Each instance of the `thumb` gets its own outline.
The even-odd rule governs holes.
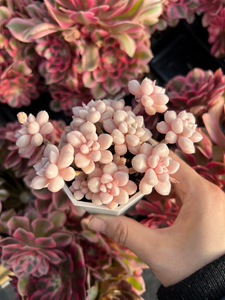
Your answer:
[[[159,246],[159,235],[157,234],[157,230],[148,228],[134,220],[130,218],[123,216],[117,216],[99,215],[95,215],[90,221],[88,225],[90,229],[103,233],[110,237],[123,246],[129,249],[137,255],[143,261],[150,266],[151,257],[153,257],[156,253]]]

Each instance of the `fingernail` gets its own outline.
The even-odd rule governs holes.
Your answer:
[[[91,219],[88,225],[88,227],[92,230],[99,231],[103,233],[105,233],[105,229],[106,225],[105,221],[99,218],[95,218]]]

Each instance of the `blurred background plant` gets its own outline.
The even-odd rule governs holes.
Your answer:
[[[42,300],[46,299],[75,300],[141,299],[145,288],[142,271],[146,267],[134,254],[103,235],[88,230],[87,224],[90,217],[86,212],[73,206],[68,198],[61,192],[50,194],[47,189],[36,191],[29,188],[35,173],[32,167],[40,158],[43,152],[43,148],[25,155],[18,154],[18,149],[15,145],[15,135],[21,126],[16,122],[8,122],[15,119],[18,107],[35,114],[43,103],[53,119],[59,119],[54,124],[55,131],[48,137],[54,145],[58,145],[62,133],[69,122],[67,117],[72,107],[94,99],[118,99],[129,93],[126,87],[129,80],[134,79],[141,80],[145,75],[154,80],[153,73],[149,73],[149,63],[153,56],[150,41],[168,34],[171,27],[176,27],[181,20],[186,20],[190,25],[197,17],[208,32],[207,37],[212,54],[222,66],[225,53],[225,14],[225,2],[221,0],[129,0],[81,1],[47,0],[43,2],[28,0],[2,0],[0,6],[0,117],[4,114],[0,130],[0,245],[1,263],[15,274],[10,279],[20,299]],[[204,70],[197,65],[196,69],[190,66],[188,72],[176,72],[165,85],[166,93],[170,97],[169,109],[190,111],[195,115],[203,140],[195,146],[195,155],[183,154],[177,149],[177,154],[196,170],[202,176],[216,184],[225,191],[225,78],[222,69]],[[143,199],[128,214],[150,228],[159,228],[172,225],[180,208],[176,204],[176,196],[172,190],[168,198],[152,194]],[[159,115],[147,116],[141,111],[145,118],[145,125],[155,134],[154,128],[159,119]],[[132,97],[125,97],[126,101],[131,103]]]

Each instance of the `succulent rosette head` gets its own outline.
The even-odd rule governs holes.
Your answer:
[[[162,7],[160,0],[152,1],[148,1],[142,0],[137,3],[132,0],[118,3],[115,1],[97,1],[83,5],[79,2],[51,1],[45,0],[45,6],[42,13],[42,7],[38,7],[34,4],[28,11],[28,18],[24,19],[18,17],[11,20],[7,26],[13,36],[21,41],[30,42],[34,41],[38,44],[36,48],[39,54],[45,59],[39,68],[47,83],[50,84],[57,82],[62,85],[66,86],[67,81],[72,81],[76,86],[73,91],[77,91],[78,81],[82,83],[81,89],[88,88],[91,94],[97,99],[105,97],[107,95],[116,95],[119,93],[127,93],[126,85],[128,80],[134,77],[139,79],[143,73],[149,71],[148,63],[152,57],[149,42],[149,33],[147,25],[156,23]],[[48,9],[48,14],[44,11]],[[19,27],[21,23],[24,25]]]
[[[99,162],[105,164],[112,162],[112,154],[108,149],[112,144],[113,139],[110,135],[102,133],[98,136],[96,132],[96,128],[94,124],[88,121],[83,124],[79,127],[79,131],[72,131],[67,134],[67,141],[74,147],[75,151],[75,156],[74,161],[76,166],[82,169],[87,175],[94,171],[95,167],[95,162]]]
[[[62,37],[55,34],[52,34],[37,40],[37,45],[35,48],[39,56],[44,58],[39,67],[40,73],[45,79],[46,84],[50,84],[55,83],[63,79],[66,75],[67,70],[70,66],[72,57],[71,56],[71,51],[69,45]],[[76,52],[74,51],[74,55],[73,60],[75,60],[76,56]],[[79,58],[79,53],[78,56]]]
[[[28,118],[25,113],[21,112],[18,114],[18,119],[22,126],[21,128],[16,135],[17,140],[16,144],[19,148],[19,153],[23,154],[27,154],[35,147],[36,147],[40,146],[43,142],[43,137],[49,134],[53,131],[53,126],[49,121],[48,123],[49,117],[48,112],[44,111],[40,111],[37,116],[36,118],[31,114],[29,114]]]
[[[199,0],[199,10],[210,13],[211,15],[215,15],[219,13],[223,6],[223,1],[219,0]]]
[[[162,143],[159,144],[153,148],[150,144],[143,143],[140,148],[140,153],[133,158],[131,163],[133,167],[136,171],[141,173],[145,173],[139,184],[139,188],[142,194],[151,194],[153,186],[157,192],[162,195],[168,195],[171,189],[171,185],[170,181],[174,181],[169,175],[175,173],[178,169],[180,164],[172,159],[169,158],[169,149],[166,144]]]
[[[86,267],[90,268],[96,279],[96,276],[99,280],[100,278],[100,270],[104,270],[111,266],[112,264],[113,251],[101,235],[100,233],[94,232],[89,229],[88,229],[87,225],[89,221],[88,219],[82,219],[81,224],[83,228],[83,229],[79,235],[77,236],[77,240],[78,244],[82,247],[83,251],[84,259]]]
[[[61,300],[75,299],[80,300],[85,299],[86,292],[85,287],[86,271],[84,261],[83,253],[81,248],[77,243],[72,242],[68,247],[66,247],[64,252],[65,258],[57,267],[53,266],[50,267],[48,274],[45,275],[36,280],[35,284],[36,288],[35,292],[31,294],[29,299],[33,300],[37,300],[42,299],[44,293],[44,298],[47,297],[50,299],[63,299]],[[28,294],[29,296],[29,289]]]
[[[84,103],[88,103],[92,98],[92,96],[89,89],[85,88],[84,88],[81,83],[76,89],[73,85],[68,84],[64,84],[60,83],[61,84],[51,84],[49,87],[49,91],[53,100],[51,101],[50,106],[53,111],[59,112],[59,111],[63,110],[66,115],[72,115],[72,108],[77,106],[81,106],[83,102]]]
[[[141,103],[145,108],[146,113],[150,115],[154,115],[157,112],[162,113],[166,111],[168,107],[167,108],[166,104],[169,100],[168,96],[166,95],[165,94],[165,89],[155,85],[155,80],[153,83],[150,79],[146,78],[145,78],[140,85],[138,81],[134,80],[131,80],[128,84],[128,88],[131,94],[133,94],[138,102],[142,102]]]
[[[172,225],[175,220],[177,216],[179,211],[179,207],[175,204],[175,199],[164,199],[160,201],[156,201],[152,203],[149,202],[141,199],[135,207],[136,214],[144,217],[141,221],[141,223],[148,227],[153,228],[164,228]]]
[[[70,190],[73,194],[73,195],[76,200],[80,200],[84,197],[89,200],[91,200],[92,194],[88,187],[88,182],[85,177],[85,176],[81,174],[77,176],[76,175],[75,179],[72,184],[70,188]]]
[[[77,106],[72,108],[74,119],[71,124],[72,125],[71,127],[75,129],[75,128],[79,129],[81,125],[82,125],[87,122],[93,123],[94,124],[101,120],[102,119],[102,115],[107,111],[107,107],[104,101],[98,100],[94,101],[93,99],[86,104],[82,103],[82,106]]]
[[[211,54],[218,58],[221,58],[225,56],[224,44],[225,36],[224,30],[223,30],[225,26],[225,8],[223,8],[218,14],[214,16],[210,16],[210,23],[207,29],[209,34],[208,42],[211,44],[213,44],[211,48]]]
[[[46,187],[52,192],[56,192],[63,188],[64,184],[64,180],[67,181],[71,181],[75,176],[75,170],[70,166],[73,161],[73,155],[74,151],[73,147],[69,144],[65,145],[59,152],[58,148],[54,145],[48,144],[44,151],[44,156],[41,162],[37,163],[34,167],[38,176],[34,177],[31,183],[31,187],[35,189],[41,189]]]
[[[161,133],[166,134],[165,139],[166,142],[172,144],[177,142],[183,152],[190,154],[195,152],[194,143],[198,142],[202,140],[202,135],[196,130],[197,126],[195,123],[195,116],[191,113],[187,113],[186,111],[182,111],[177,115],[175,111],[167,111],[164,116],[165,120],[157,124],[157,130]]]
[[[133,78],[140,78],[140,74],[144,73],[149,71],[148,63],[152,57],[152,54],[148,47],[150,47],[148,38],[145,34],[144,37],[140,40],[136,42],[136,48],[135,52],[130,55],[126,53],[122,47],[121,49],[117,40],[110,38],[112,37],[106,39],[99,48],[99,54],[97,66],[95,68],[92,72],[88,71],[84,71],[82,78],[84,86],[90,88],[92,95],[96,98],[103,98],[107,96],[114,96],[120,93],[127,93],[127,82]]]
[[[113,139],[114,145],[115,153],[119,155],[123,155],[127,153],[127,149],[133,154],[137,154],[139,150],[140,144],[150,139],[152,135],[150,131],[144,126],[144,121],[143,116],[137,116],[131,111],[118,110],[113,113],[113,118],[109,118],[103,121],[103,126],[106,131],[110,133]]]
[[[163,3],[163,11],[158,23],[154,24],[154,29],[161,30],[165,30],[168,24],[168,26],[174,27],[179,23],[180,19],[185,19],[189,24],[193,22],[195,18],[195,12],[198,10],[199,6],[199,0],[165,0]]]
[[[65,255],[59,248],[70,244],[72,240],[72,235],[62,230],[62,228],[66,220],[66,216],[63,212],[59,211],[52,212],[48,217],[48,219],[43,218],[34,210],[29,210],[23,217],[15,216],[10,219],[7,224],[10,229],[12,237],[8,237],[1,240],[0,244],[2,249],[2,264],[6,267],[12,269],[14,273],[18,276],[22,274],[31,275],[35,277],[39,277],[47,274],[49,269],[50,264],[57,265],[65,260]]]
[[[167,83],[166,88],[166,93],[168,94],[170,101],[170,107],[178,111],[185,109],[190,110],[196,116],[200,116],[212,106],[216,103],[218,98],[225,90],[225,77],[221,69],[218,69],[214,74],[211,70],[205,71],[199,68],[195,68],[188,73],[187,76],[176,76]]]
[[[20,107],[24,105],[26,106],[30,104],[31,99],[37,99],[39,96],[36,85],[37,85],[39,78],[38,74],[33,74],[31,69],[27,65],[23,60],[19,62],[15,62],[8,66],[1,75],[0,80],[0,102],[5,103],[13,107]]]
[[[94,172],[90,174],[88,182],[88,186],[89,190],[93,193],[92,198],[92,202],[97,205],[101,205],[103,204],[107,205],[110,209],[114,209],[116,207],[120,204],[124,204],[128,202],[130,195],[134,194],[137,188],[136,184],[129,179],[128,169],[126,172],[124,169],[121,172],[115,163],[111,162],[111,163],[104,165],[103,169],[96,168]]]
[[[68,246],[64,247],[64,253],[65,257],[63,261],[55,266],[54,264],[50,264],[49,269],[47,273],[38,278],[24,273],[20,276],[16,277],[13,277],[13,285],[15,289],[19,292],[19,295],[25,297],[30,300],[51,299],[71,300],[74,299],[80,300],[85,299],[85,280],[86,272],[85,268],[83,255],[82,250],[79,245],[73,242]]]

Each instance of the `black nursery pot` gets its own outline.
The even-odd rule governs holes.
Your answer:
[[[181,21],[175,28],[169,28],[164,32],[153,34],[151,42],[152,43],[151,47],[154,57],[149,64],[151,71],[159,81],[158,84],[162,85],[175,76],[180,75],[186,75],[192,68],[198,68],[215,71],[219,68],[222,68],[225,72],[225,65],[224,60],[220,60],[211,55],[210,52],[211,45],[207,42],[208,36],[207,29],[202,27],[201,21],[201,17],[197,17],[194,23],[190,25],[185,21]]]

